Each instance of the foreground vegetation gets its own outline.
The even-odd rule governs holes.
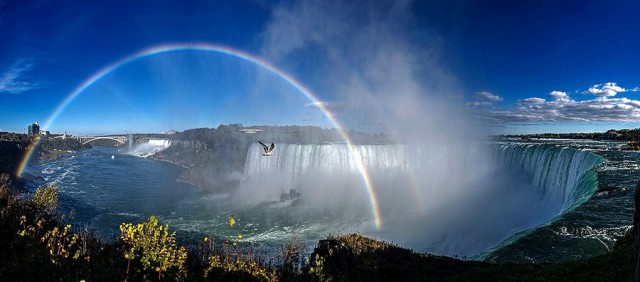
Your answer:
[[[31,196],[25,196],[11,186],[7,174],[0,177],[0,267],[0,278],[5,281],[225,281],[370,281],[481,280],[510,280],[633,281],[633,232],[620,240],[612,252],[593,258],[560,264],[493,264],[485,262],[457,260],[453,258],[416,253],[393,245],[354,234],[321,240],[308,258],[304,257],[300,247],[292,243],[283,247],[280,255],[268,263],[252,255],[251,247],[242,242],[242,235],[232,238],[215,239],[206,237],[199,243],[186,247],[177,245],[175,234],[168,225],[162,225],[153,215],[146,223],[124,223],[120,226],[121,236],[116,242],[102,242],[92,231],[72,226],[73,214],[62,215],[57,212],[57,189],[51,185],[38,188]],[[229,228],[233,227],[235,221],[232,215],[229,219]]]
[[[238,241],[227,241],[216,244],[207,238],[200,244],[189,249],[176,244],[175,233],[169,232],[169,225],[160,225],[156,217],[151,217],[147,222],[138,224],[122,223],[120,240],[113,242],[103,242],[90,230],[73,227],[71,223],[73,215],[57,215],[57,189],[53,186],[44,186],[37,189],[31,197],[24,197],[10,185],[7,174],[0,176],[0,241],[0,277],[4,281],[10,280],[27,281],[137,281],[145,280],[156,281],[168,281],[183,280],[193,281],[224,280],[275,281],[284,274],[281,270],[245,254]]]

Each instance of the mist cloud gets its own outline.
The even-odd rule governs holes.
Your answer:
[[[441,46],[438,35],[416,29],[410,1],[385,1],[379,2],[301,1],[275,10],[263,34],[263,55],[306,84],[313,82],[310,87],[324,102],[307,104],[306,107],[332,106],[328,101],[339,101],[350,106],[336,118],[350,129],[373,128],[397,139],[398,145],[355,145],[369,174],[370,187],[363,187],[356,166],[349,165],[348,148],[341,145],[289,145],[291,157],[285,157],[284,144],[270,160],[256,158],[256,167],[273,171],[267,174],[270,179],[281,172],[300,176],[289,183],[302,192],[303,198],[313,200],[302,205],[301,210],[315,215],[332,214],[322,219],[329,224],[370,221],[371,204],[368,193],[376,194],[382,224],[380,229],[369,227],[358,231],[413,248],[443,254],[473,254],[498,243],[513,232],[537,225],[536,220],[550,218],[542,215],[544,211],[556,211],[539,199],[524,175],[504,170],[498,163],[493,148],[463,138],[485,128],[469,121],[468,111],[483,112],[486,121],[507,117],[513,120],[536,119],[535,106],[551,115],[556,109],[575,102],[564,92],[549,93],[551,101],[535,97],[521,101],[522,112],[500,111],[494,107],[505,99],[488,91],[475,93],[474,101],[464,102],[456,79],[439,59]],[[243,188],[247,197],[262,193],[271,193],[258,198],[276,197],[287,184],[275,183],[268,188],[252,186],[249,180]],[[522,207],[523,202],[528,203],[526,212]],[[275,162],[276,158],[283,158],[273,165],[266,162]]]
[[[302,72],[312,73],[313,77],[302,77],[301,81],[314,81],[314,92],[326,100],[342,101],[349,105],[349,111],[341,114],[340,121],[348,127],[356,127],[363,124],[371,124],[371,119],[387,126],[374,129],[380,131],[392,131],[401,136],[411,135],[425,137],[448,136],[453,123],[459,127],[465,126],[464,107],[458,107],[460,94],[455,78],[439,60],[440,45],[438,36],[415,28],[411,1],[346,2],[342,1],[302,1],[274,9],[271,19],[262,35],[264,44],[262,50],[264,56],[296,74]],[[302,56],[312,58],[311,63],[300,62],[294,58]]]

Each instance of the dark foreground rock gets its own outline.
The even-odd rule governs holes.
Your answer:
[[[310,257],[310,263],[305,272],[309,280],[350,281],[632,281],[634,277],[633,236],[630,231],[626,237],[620,240],[612,252],[592,258],[558,264],[495,264],[486,262],[458,260],[453,258],[413,252],[393,245],[354,234],[320,241]]]

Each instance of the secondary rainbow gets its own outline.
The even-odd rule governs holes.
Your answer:
[[[131,55],[125,57],[106,66],[92,75],[74,89],[58,106],[43,125],[43,128],[50,128],[53,123],[56,119],[73,100],[100,79],[121,67],[127,64],[138,60],[147,57],[165,53],[185,51],[197,51],[212,52],[227,55],[255,64],[271,72],[282,78],[317,105],[330,122],[333,124],[340,133],[346,144],[360,174],[368,194],[372,213],[374,217],[376,228],[380,229],[382,225],[377,199],[370,180],[369,174],[365,167],[360,154],[356,149],[350,137],[339,122],[329,110],[325,104],[321,102],[312,92],[290,75],[266,61],[260,58],[244,52],[223,46],[206,43],[180,43],[176,44],[165,44],[144,49]],[[36,141],[30,146],[18,168],[17,175],[21,176],[40,140],[36,138]]]

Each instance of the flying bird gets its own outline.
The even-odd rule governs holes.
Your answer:
[[[267,146],[267,145],[260,141],[258,141],[262,146],[264,151],[263,156],[270,156],[274,154],[273,150],[275,146],[272,142],[270,147]]]

